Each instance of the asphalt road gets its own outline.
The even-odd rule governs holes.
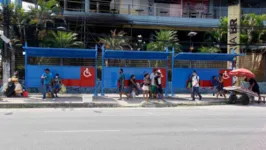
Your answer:
[[[14,109],[0,109],[0,149],[7,150],[266,150],[266,107],[218,106],[207,106],[205,107],[182,107],[176,108],[124,109],[120,108],[108,109]]]

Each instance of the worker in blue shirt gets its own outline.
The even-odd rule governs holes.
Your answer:
[[[45,68],[45,73],[41,76],[42,82],[43,86],[42,84],[43,90],[43,100],[46,100],[46,95],[49,91],[51,93],[53,100],[55,100],[54,97],[54,95],[52,87],[53,76],[52,75],[50,72],[51,71],[47,68],[46,70]]]

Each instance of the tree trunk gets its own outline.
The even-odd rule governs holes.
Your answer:
[[[3,84],[8,82],[8,78],[10,78],[10,59],[8,58],[4,58],[3,56],[2,61],[3,75]]]
[[[15,61],[16,63],[15,58],[15,49],[13,48],[11,48],[11,75],[13,75],[15,71]]]

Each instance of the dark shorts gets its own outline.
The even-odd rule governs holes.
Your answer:
[[[162,86],[158,86],[160,87],[156,87],[156,93],[159,94],[163,94],[163,91]]]
[[[252,90],[253,92],[258,94],[259,96],[260,94],[260,89],[258,88],[253,88]]]
[[[118,90],[119,88],[119,92],[124,92],[124,86],[119,86]]]
[[[216,87],[218,91],[223,91],[224,86],[220,84]]]

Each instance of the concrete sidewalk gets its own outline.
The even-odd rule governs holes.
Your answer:
[[[55,108],[60,107],[175,107],[185,105],[189,106],[204,105],[215,105],[226,104],[226,101],[223,99],[217,99],[212,95],[203,95],[203,99],[201,101],[195,100],[197,101],[191,101],[190,94],[177,94],[173,97],[165,97],[166,102],[159,102],[156,100],[149,100],[149,102],[145,102],[142,95],[135,98],[128,99],[124,98],[124,100],[118,100],[119,97],[118,94],[107,94],[103,96],[94,97],[93,94],[68,94],[58,95],[61,96],[54,101],[52,99],[48,99],[45,101],[42,100],[42,94],[30,94],[28,98],[21,97],[17,98],[12,98],[2,97],[0,103],[0,108],[30,108],[41,107],[39,108],[46,107],[51,107]]]

